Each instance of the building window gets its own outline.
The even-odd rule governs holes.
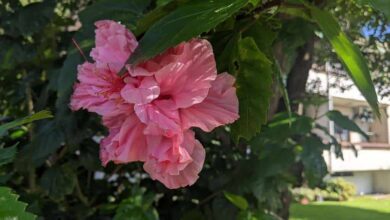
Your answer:
[[[353,172],[336,172],[330,175],[333,177],[350,177],[354,176]]]
[[[349,136],[349,131],[340,127],[336,124],[335,125],[335,132],[336,138],[337,138],[339,142],[348,142],[350,141]]]

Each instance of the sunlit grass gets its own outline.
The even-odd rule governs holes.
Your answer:
[[[318,202],[307,205],[293,204],[291,208],[291,220],[372,220],[390,220],[390,197],[385,198],[377,197],[371,197],[365,196],[363,197],[355,197],[348,201],[342,202]]]

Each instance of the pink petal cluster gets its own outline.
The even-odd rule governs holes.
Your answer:
[[[177,188],[191,185],[196,181],[201,170],[205,159],[205,150],[199,141],[195,137],[192,127],[198,127],[205,131],[210,131],[218,126],[234,122],[238,117],[238,101],[234,84],[235,78],[227,73],[217,74],[216,65],[211,45],[207,40],[195,39],[181,44],[152,59],[135,66],[126,65],[127,72],[121,77],[116,75],[137,47],[138,43],[134,35],[122,25],[113,21],[103,20],[95,23],[96,27],[96,46],[92,50],[90,55],[94,59],[94,63],[86,62],[78,67],[78,81],[75,85],[70,105],[72,110],[84,109],[101,115],[103,123],[109,130],[109,135],[100,142],[100,156],[104,166],[110,161],[117,163],[127,163],[135,161],[144,161],[144,170],[149,173],[152,179],[156,179],[169,188]]]

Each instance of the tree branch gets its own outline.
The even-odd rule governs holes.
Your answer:
[[[253,14],[258,14],[268,9],[276,6],[280,6],[283,2],[283,0],[272,0],[274,1],[269,1],[263,4],[259,7],[253,10],[252,13]]]

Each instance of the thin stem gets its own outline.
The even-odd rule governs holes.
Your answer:
[[[281,5],[283,2],[283,0],[276,0],[272,1],[269,1],[263,4],[259,7],[253,10],[252,13],[253,14],[258,14],[270,8]]]
[[[35,168],[31,168],[30,170],[29,168],[28,175],[28,179],[29,187],[32,193],[33,192],[36,190],[36,177]]]
[[[81,48],[78,44],[74,38],[72,38],[72,41],[75,46],[78,50],[81,55],[84,59],[85,61],[89,61],[88,60]]]
[[[222,190],[218,190],[220,191],[217,191],[211,194],[202,200],[200,201],[198,205],[200,206],[212,199],[218,195],[222,192]]]
[[[67,146],[64,146],[59,152],[51,157],[47,160],[46,159],[46,164],[50,167],[54,165],[56,163],[63,157],[65,156],[68,149]]]
[[[108,177],[107,179],[109,179],[115,175],[123,166],[124,165],[118,165]]]
[[[75,191],[76,195],[85,206],[89,206],[89,203],[87,197],[83,194],[79,183],[78,178],[76,178],[75,185]]]
[[[32,92],[31,86],[29,82],[27,82],[25,93],[26,93],[26,98],[28,114],[31,115],[33,114],[34,110],[34,106]],[[36,190],[36,176],[35,169],[34,167],[30,167],[32,168],[28,169],[28,182],[30,190],[33,192]],[[31,142],[33,138],[34,134],[34,130],[33,125],[30,125],[28,130],[29,136],[29,141]]]

